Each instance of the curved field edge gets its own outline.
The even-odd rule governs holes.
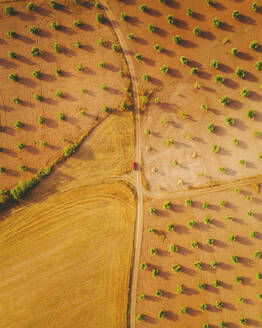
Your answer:
[[[108,327],[125,327],[127,323],[128,290],[133,251],[133,235],[135,227],[136,210],[135,195],[128,187],[118,182],[108,184],[76,187],[62,193],[55,193],[44,199],[35,203],[28,204],[12,211],[0,222],[1,228],[0,240],[2,252],[0,289],[1,293],[1,304],[0,317],[3,324],[9,327],[17,327],[17,319],[20,327],[70,327],[73,323],[80,327],[86,327],[86,324],[95,327],[105,327],[105,322]]]

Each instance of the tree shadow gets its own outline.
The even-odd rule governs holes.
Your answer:
[[[53,106],[58,104],[58,101],[51,98],[45,97],[44,97],[42,101],[44,103],[49,104],[47,105],[52,105]]]
[[[178,316],[178,315],[170,311],[167,311],[166,314],[166,319],[174,321],[177,321],[179,317]]]
[[[239,84],[231,79],[227,78],[225,78],[224,81],[224,85],[229,88],[235,89],[239,87]]]
[[[163,38],[165,38],[168,34],[165,30],[159,27],[156,27],[155,32],[156,34]]]
[[[12,150],[13,149],[4,148],[4,154],[6,155],[14,158],[17,157],[17,153]]]
[[[230,103],[228,105],[229,108],[236,110],[238,110],[242,108],[244,104],[241,102],[235,99],[230,99]]]
[[[245,266],[248,267],[252,267],[254,265],[254,261],[249,259],[250,258],[247,258],[242,256],[240,257],[239,258],[239,263],[240,263]]]
[[[254,59],[255,58],[248,53],[242,52],[243,51],[239,52],[238,56],[237,57],[242,60],[245,60],[250,61]]]
[[[84,25],[78,28],[81,30],[88,32],[94,32],[95,30],[93,26],[89,24],[84,23]]]
[[[198,12],[194,12],[192,18],[196,19],[197,20],[202,22],[206,20],[204,15]]]
[[[45,118],[45,125],[49,128],[57,128],[58,126],[58,125],[57,121],[54,120],[49,118]]]
[[[234,27],[226,22],[222,22],[221,25],[221,29],[228,32],[234,32]]]
[[[14,108],[10,106],[4,105],[0,105],[0,110],[2,110],[6,112],[10,112],[14,110]]]
[[[191,276],[191,277],[196,275],[196,271],[187,267],[183,266],[182,269],[182,273],[184,273],[186,275]]]
[[[33,132],[31,131],[35,132],[37,130],[36,127],[31,124],[27,123],[26,123],[23,128],[25,131],[28,131]],[[30,146],[26,146],[26,148],[27,150],[27,147],[31,147]]]
[[[214,132],[213,133],[218,136],[223,137],[227,136],[228,132],[227,129],[221,126],[215,126]]]
[[[36,12],[41,15],[46,17],[50,15],[52,13],[51,10],[49,10],[43,7],[37,6],[36,8]]]
[[[187,22],[176,17],[175,20],[175,26],[181,29],[188,29],[188,25]]]
[[[162,53],[170,57],[174,57],[175,56],[175,52],[171,50],[164,48],[162,51]]]
[[[167,0],[166,6],[167,4],[167,6],[175,9],[179,9],[180,7],[180,3],[178,1],[172,0]]]
[[[12,169],[8,168],[5,170],[5,174],[9,176],[14,176],[15,177],[20,176],[20,173]]]
[[[262,96],[256,92],[254,91],[252,91],[249,96],[249,100],[250,99],[254,101],[261,102],[262,100]]]
[[[25,149],[27,149],[25,150],[31,153],[31,154],[36,155],[40,153],[40,152],[37,148],[30,145],[26,145]]]
[[[211,80],[209,79],[213,76],[211,74],[205,71],[199,71],[197,75],[200,79],[202,79]]]
[[[181,73],[180,74],[179,70],[173,68],[169,68],[168,73],[171,77],[176,78],[181,78],[183,77]]]
[[[208,86],[203,86],[203,88],[202,86],[203,90],[208,91],[206,92],[217,93],[217,90]],[[214,108],[213,111],[215,111]]]
[[[71,35],[74,35],[78,33],[71,28],[67,26],[61,25],[60,30],[58,30],[65,34],[73,36]]]
[[[212,32],[208,31],[203,31],[201,35],[202,38],[207,40],[212,41],[216,39],[216,37]]]
[[[235,306],[233,304],[226,302],[222,302],[224,303],[224,307],[226,310],[235,311],[237,310]]]
[[[144,60],[145,64],[153,67],[155,66],[155,61],[150,58],[146,57],[143,57],[143,62]]]
[[[163,86],[163,82],[160,80],[154,77],[150,76],[150,82],[155,85],[159,86]]]
[[[213,6],[216,10],[221,11],[228,9],[222,4],[216,1],[217,2],[214,2]]]
[[[20,61],[25,64],[33,66],[31,65],[35,65],[35,62],[31,61],[31,60],[24,56],[19,54],[17,57],[17,60]]]
[[[62,52],[67,56],[72,57],[76,55],[75,51],[74,51],[71,49],[67,47],[63,46],[62,48]]]
[[[142,22],[135,16],[128,16],[127,21],[130,25],[135,26],[137,26],[141,24]]]
[[[28,21],[27,22],[36,20],[36,18],[32,13],[28,14],[23,12],[17,11],[16,12],[16,16],[20,19],[24,21]]]
[[[30,88],[35,88],[37,85],[35,81],[34,81],[30,78],[25,77],[21,77],[19,80],[19,84],[20,83]]]
[[[198,44],[195,43],[189,40],[185,40],[183,39],[180,45],[185,48],[190,49],[190,48],[194,48],[198,47]]]
[[[256,75],[252,74],[254,73],[246,72],[245,80],[249,81],[250,82],[258,82],[259,80]]]
[[[191,316],[197,316],[202,313],[200,312],[202,311],[194,309],[190,307],[188,308],[187,309],[187,313]]]
[[[256,21],[252,18],[248,16],[241,14],[240,22],[241,22],[248,25],[256,25]]]
[[[221,270],[230,271],[234,268],[233,265],[223,262],[220,262],[219,265],[219,267]]]
[[[24,43],[29,44],[34,44],[35,42],[35,41],[28,37],[20,34],[18,34],[17,37],[17,39]]]
[[[50,31],[42,30],[41,28],[39,35],[40,37],[47,38],[51,38],[52,37],[52,33],[48,32]]]
[[[143,38],[139,37],[135,37],[134,40],[136,42],[142,45],[144,45],[148,44],[147,40],[146,40]]]
[[[2,67],[7,69],[16,68],[17,66],[18,65],[14,63],[7,60],[3,58],[0,58],[0,66],[2,66]]]
[[[41,58],[45,61],[49,63],[55,62],[56,61],[56,57],[51,53],[44,50],[42,51],[41,52]]]
[[[41,73],[41,80],[45,81],[46,82],[53,82],[57,79],[55,77],[49,74],[43,73]]]
[[[81,45],[80,49],[82,49],[88,52],[94,53],[95,51],[95,50],[92,46],[88,45]]]
[[[146,14],[151,15],[149,16],[160,17],[162,16],[162,13],[161,12],[157,10],[152,8],[148,8],[146,12]]]
[[[247,127],[241,120],[237,119],[235,121],[235,127],[240,130],[244,131],[248,129]]]
[[[221,72],[226,73],[233,73],[233,69],[229,66],[225,64],[219,63],[219,68],[218,68]]]
[[[183,288],[185,289],[183,293],[188,296],[199,295],[200,293],[198,290],[188,287]]]
[[[156,319],[145,314],[143,314],[144,320],[144,321],[149,323],[152,324],[156,324],[157,323],[157,319]]]
[[[228,284],[227,282],[221,281],[220,282],[220,286],[225,289],[233,291],[231,290],[234,290],[234,288],[232,284]]]
[[[193,252],[190,250],[189,250],[186,248],[182,246],[179,246],[179,254],[184,255],[182,256],[187,256],[192,254]]]

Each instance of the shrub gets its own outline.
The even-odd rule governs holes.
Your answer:
[[[151,32],[155,32],[156,29],[152,23],[149,23],[148,26],[148,30]]]
[[[79,66],[78,64],[77,70],[79,71],[83,71],[84,68],[82,64],[80,64]]]
[[[175,273],[181,272],[182,269],[180,265],[174,265],[171,267],[171,271]]]
[[[222,309],[224,305],[222,301],[221,300],[217,300],[216,303],[216,308],[221,309]]]
[[[61,29],[61,25],[57,22],[53,21],[50,23],[50,26],[55,30],[60,30]]]
[[[149,81],[149,75],[145,74],[144,75],[143,73],[142,78],[144,81]]]
[[[261,254],[262,255],[260,251],[256,250],[253,255],[255,259],[257,259],[261,258]]]
[[[153,255],[157,255],[157,249],[155,248],[150,248],[150,254]]]
[[[58,53],[60,53],[62,50],[61,44],[55,42],[53,47],[55,52]]]
[[[37,79],[40,79],[41,77],[41,71],[39,70],[35,70],[32,72],[32,76]]]
[[[240,189],[238,188],[234,188],[234,192],[237,193],[241,192],[240,191]]]
[[[249,118],[254,119],[255,115],[254,111],[251,109],[250,109],[246,112],[246,116]]]
[[[257,11],[258,7],[257,3],[255,2],[254,1],[251,5],[251,7],[253,11]]]
[[[199,71],[200,70],[196,67],[194,67],[190,70],[190,74],[194,75],[198,73]]]
[[[184,288],[183,285],[178,285],[176,289],[176,293],[179,294],[183,293],[184,292]]]
[[[82,27],[84,25],[82,21],[79,19],[78,19],[74,21],[73,24],[75,27]]]
[[[144,300],[146,297],[147,296],[143,293],[139,295],[139,299],[142,300]]]
[[[243,317],[241,317],[240,320],[240,324],[242,325],[246,325],[247,323],[247,319]]]
[[[259,280],[261,280],[262,278],[262,273],[260,272],[259,271],[256,275],[256,279]]]
[[[10,15],[8,16],[15,15],[16,13],[13,7],[11,6],[6,6],[4,9],[5,14]]]
[[[155,292],[155,294],[158,298],[159,297],[163,295],[163,290],[159,289],[158,288]]]
[[[199,309],[203,311],[207,310],[207,305],[208,304],[204,303],[200,305]]]
[[[166,312],[164,310],[160,310],[158,313],[158,318],[161,319],[166,317]]]
[[[261,300],[262,300],[262,293],[261,293],[256,296]]]
[[[168,73],[169,67],[168,69],[168,65],[163,65],[160,69],[161,72],[165,74]]]
[[[207,323],[206,323],[202,325],[202,328],[210,328],[210,325]]]
[[[18,142],[17,145],[18,150],[19,149],[23,149],[24,148],[24,144],[22,142]]]
[[[178,252],[178,246],[174,245],[175,244],[170,244],[169,247],[169,251],[173,253],[174,252]]]
[[[142,59],[142,55],[138,53],[139,54],[135,54],[134,57],[137,61],[141,61]]]
[[[167,2],[167,0],[159,0],[160,3],[166,4]]]
[[[231,258],[233,263],[235,264],[239,262],[239,260],[238,256],[234,255],[232,255]]]
[[[201,104],[201,108],[203,111],[207,111],[208,110],[208,106],[204,104]]]
[[[17,36],[16,32],[9,30],[7,30],[7,33],[8,37],[13,39],[17,38]]]
[[[215,269],[217,266],[217,262],[215,261],[211,261],[210,264],[211,267]]]
[[[197,26],[193,28],[193,34],[197,36],[201,36],[202,32],[201,28],[198,26]]]
[[[221,83],[221,85],[224,81],[224,79],[222,75],[217,75],[214,77],[214,81],[217,83]]]
[[[29,2],[26,6],[26,8],[28,11],[32,11],[36,10],[36,7],[33,2]]]
[[[252,238],[256,238],[257,236],[257,232],[255,231],[251,231],[250,234],[251,239]]]
[[[249,45],[249,48],[255,50],[259,48],[259,45],[257,41],[251,41]]]
[[[219,62],[216,60],[212,60],[210,64],[210,68],[211,67],[215,69],[218,69],[219,65]]]
[[[209,6],[213,6],[214,5],[214,1],[212,0],[206,0],[207,5]]]
[[[194,267],[199,270],[202,270],[202,263],[200,261],[196,261],[195,263],[194,261]]]
[[[52,0],[50,2],[50,7],[54,9],[58,9],[60,5],[56,2],[57,1]]]
[[[237,67],[235,73],[236,76],[240,78],[244,79],[244,78],[246,74],[244,70],[245,69],[243,69],[239,67]]]
[[[17,54],[16,53],[12,51],[8,51],[8,56],[9,58],[13,58],[13,59],[17,58]]]
[[[171,201],[167,201],[163,204],[163,208],[167,210],[169,210],[171,207]]]
[[[215,17],[217,18],[213,18],[213,24],[215,28],[219,28],[221,26],[221,22],[219,18]]]
[[[31,55],[35,57],[35,56],[39,56],[40,54],[39,48],[35,47],[33,47],[30,52]]]
[[[241,284],[242,283],[242,279],[244,279],[240,276],[236,276],[235,275],[234,280],[236,283],[240,283]]]
[[[39,28],[35,26],[31,26],[30,28],[29,26],[29,32],[36,35],[40,33],[40,29]]]
[[[208,217],[204,217],[204,223],[207,224],[211,224],[212,220],[212,219]]]
[[[175,227],[173,223],[169,223],[167,226],[167,231],[174,231]]]
[[[152,277],[157,277],[155,276],[159,275],[159,270],[157,268],[153,268],[152,271]]]
[[[199,245],[197,241],[191,241],[191,247],[194,249],[199,247]]]
[[[225,167],[219,167],[219,171],[221,172],[225,172]]]
[[[191,8],[187,8],[186,11],[186,15],[189,16],[193,16],[193,14],[194,14],[192,9]]]
[[[207,289],[205,288],[207,287],[205,283],[201,282],[198,284],[198,288],[201,292],[203,289]]]
[[[225,200],[221,200],[219,204],[219,205],[221,208],[225,206],[226,205],[226,201]]]
[[[24,165],[20,165],[19,168],[21,171],[27,171],[27,167]]]
[[[24,123],[18,120],[17,120],[15,124],[15,127],[18,128],[22,128],[24,125]]]
[[[128,17],[126,13],[125,12],[121,12],[120,15],[120,20],[122,21],[126,21]]]
[[[209,207],[209,203],[205,201],[202,202],[202,207],[203,209],[207,209]]]
[[[41,124],[45,123],[44,122],[44,117],[43,119],[42,115],[39,115],[38,119],[38,123]]]
[[[236,240],[236,235],[235,234],[231,234],[229,237],[229,239],[231,242],[235,242]]]
[[[42,141],[41,140],[40,144],[43,148],[44,147],[46,146],[46,142]]]
[[[184,64],[188,64],[189,62],[188,58],[184,56],[181,56],[180,59],[181,63]]]
[[[247,210],[247,214],[249,217],[253,217],[254,215],[254,213],[253,212],[249,210],[248,212]],[[244,160],[241,161],[244,161],[244,164],[242,165],[245,165],[245,162]]]
[[[19,104],[21,102],[19,98],[17,97],[13,97],[12,100],[14,103]]]
[[[227,125],[231,126],[235,124],[235,120],[231,117],[229,116],[225,118],[225,121]]]
[[[239,53],[238,48],[232,48],[231,50],[231,54],[235,56],[237,56]]]
[[[128,35],[127,33],[127,38],[130,40],[134,39],[134,34],[130,33]]]
[[[108,110],[108,108],[105,104],[102,108],[103,113],[104,112],[107,112]]]
[[[187,207],[191,207],[193,203],[191,199],[186,199],[185,202],[185,206]]]
[[[42,96],[38,94],[34,94],[34,99],[38,101],[42,101],[43,99],[43,97]]]
[[[244,97],[248,97],[250,95],[250,91],[246,88],[242,88],[241,91],[241,95]]]
[[[170,24],[175,24],[175,20],[174,16],[169,14],[167,17],[167,22]]]
[[[62,91],[58,90],[57,92],[56,90],[56,96],[61,98],[62,96],[63,98],[63,94]]]
[[[0,174],[4,172],[5,172],[5,168],[1,166],[0,167]]]
[[[94,3],[95,8],[100,9],[102,9],[103,8],[100,2],[96,1],[95,0],[95,5]]]
[[[179,313],[182,314],[186,314],[187,312],[187,307],[184,306],[180,308]]]
[[[188,226],[189,228],[193,228],[197,223],[196,221],[192,219],[193,220],[189,220],[188,222]]]
[[[154,208],[150,208],[149,211],[150,216],[151,215],[155,215],[156,213],[156,209]]]
[[[96,21],[101,24],[104,24],[106,20],[103,14],[102,13],[98,13],[96,16]]]
[[[219,326],[219,328],[226,328],[226,323],[224,321],[220,321]]]
[[[140,11],[142,12],[146,12],[147,10],[147,5],[145,4],[143,4],[139,6]]]
[[[262,61],[260,60],[258,60],[254,65],[254,67],[257,69],[255,70],[262,71]]]
[[[19,79],[18,75],[15,73],[10,73],[8,76],[9,79],[13,81],[18,81]]]
[[[65,120],[65,115],[63,113],[59,113],[58,117],[60,121],[61,120]]]
[[[76,48],[80,48],[81,47],[81,43],[78,39],[74,44],[74,45]]]
[[[229,104],[230,102],[230,98],[227,96],[222,96],[220,99],[220,103],[225,106]]]
[[[241,17],[240,12],[238,10],[234,10],[232,13],[232,18],[236,19],[240,19]]]
[[[138,315],[137,313],[136,320],[137,321],[143,321],[144,319],[144,318],[143,314],[139,313]]]
[[[257,131],[253,131],[255,132],[253,133],[255,137],[259,137],[260,136],[260,132],[256,130]]]
[[[207,244],[211,246],[213,246],[214,243],[214,239],[210,238],[207,239]]]
[[[154,47],[155,50],[160,53],[160,51],[161,53],[163,49],[159,44],[155,44]]]
[[[179,35],[175,35],[173,38],[173,42],[177,44],[180,44],[182,41],[182,37]]]
[[[220,286],[220,282],[218,280],[214,280],[213,285],[216,289],[217,288]]]

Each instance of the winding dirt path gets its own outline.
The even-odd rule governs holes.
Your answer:
[[[103,0],[100,0],[108,17],[111,23],[119,42],[126,60],[130,74],[132,85],[132,91],[134,99],[135,126],[136,134],[136,152],[135,159],[138,164],[138,169],[136,172],[136,180],[137,202],[137,210],[136,233],[136,237],[134,247],[134,257],[131,278],[130,306],[129,321],[130,319],[130,327],[133,328],[135,327],[135,313],[136,301],[137,279],[138,272],[139,266],[139,260],[141,247],[143,226],[143,196],[142,179],[140,166],[141,160],[141,145],[140,130],[141,120],[139,106],[139,98],[138,87],[134,68],[131,57],[127,51],[127,46],[124,38],[119,28],[116,23],[114,16],[107,2]]]

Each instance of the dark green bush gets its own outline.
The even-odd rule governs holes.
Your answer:
[[[82,27],[84,25],[82,21],[79,19],[78,19],[74,21],[73,24],[75,27]]]
[[[52,21],[50,24],[51,27],[55,30],[60,30],[61,29],[61,25],[57,22],[56,21]]]
[[[34,94],[34,99],[38,101],[42,101],[43,99],[43,97],[42,96],[38,94]]]
[[[221,26],[221,22],[219,18],[215,17],[217,18],[213,18],[212,22],[213,20],[213,23],[214,27],[219,28]]]
[[[159,44],[155,44],[154,47],[155,50],[160,53],[160,51],[161,53],[163,49]]]
[[[201,291],[205,289],[206,289],[207,286],[206,285],[204,282],[200,282],[198,285],[198,289]]]
[[[190,75],[191,74],[193,75],[198,74],[199,70],[197,67],[193,67],[190,71]]]
[[[167,22],[170,24],[175,24],[175,20],[174,16],[169,14],[167,17]]]
[[[173,253],[174,252],[178,252],[178,246],[174,245],[175,244],[170,244],[169,247],[169,251]]]
[[[39,115],[38,120],[38,124],[43,124],[44,122],[44,118],[41,116],[43,115]]]
[[[225,106],[229,104],[230,102],[230,98],[227,96],[222,96],[220,99],[220,103]]]
[[[258,60],[254,65],[254,67],[257,69],[255,70],[262,71],[262,61],[260,60]]]
[[[216,303],[216,308],[218,309],[222,309],[224,307],[224,303],[220,300],[217,300]]]
[[[60,112],[58,116],[59,120],[65,120],[65,114],[61,113]]]
[[[147,5],[145,4],[143,4],[139,6],[140,11],[142,12],[146,12],[147,10]]]
[[[173,42],[177,44],[180,44],[182,41],[182,37],[179,35],[175,35],[173,38]]]
[[[148,30],[151,32],[155,32],[156,29],[152,23],[149,23],[148,26]]]
[[[26,8],[28,11],[32,11],[36,10],[36,7],[33,2],[29,2],[26,6]]]
[[[259,45],[257,41],[251,41],[249,45],[249,48],[255,50],[259,48]]]
[[[34,70],[32,73],[33,77],[37,79],[40,79],[41,77],[41,71],[39,70]]]
[[[161,72],[165,74],[168,73],[169,67],[168,69],[168,65],[163,65],[160,69]]]
[[[40,29],[39,28],[35,26],[31,26],[30,28],[29,26],[29,32],[36,35],[40,33]]]
[[[79,149],[79,144],[76,142],[75,142],[71,145],[65,146],[63,149],[63,153],[64,157],[68,157],[72,155],[74,153]]]
[[[215,68],[213,69],[218,69],[219,65],[219,62],[216,60],[212,60],[211,64],[210,62],[210,67]]]
[[[208,123],[207,128],[208,132],[210,133],[214,132],[215,127],[213,123]]]
[[[239,67],[237,67],[235,73],[236,76],[243,79],[244,78],[246,73],[245,73],[244,69],[243,69]]]
[[[11,39],[17,38],[17,36],[16,32],[9,30],[7,30],[7,33],[8,37],[13,38]]]
[[[96,21],[101,24],[104,24],[106,20],[103,14],[102,13],[98,13],[96,16]]]
[[[11,6],[6,6],[4,9],[5,14],[9,15],[12,16],[10,15],[15,15],[16,13],[13,7]]]
[[[235,120],[230,116],[227,116],[225,119],[226,124],[230,126],[234,125],[235,124]]]
[[[206,0],[207,5],[209,6],[213,6],[214,5],[214,1],[212,0]]]
[[[52,0],[50,2],[50,7],[54,9],[58,9],[60,6],[56,1]]]
[[[202,270],[202,263],[200,261],[196,261],[195,263],[194,261],[194,267],[199,270]]]
[[[8,76],[9,79],[13,81],[18,81],[19,79],[18,75],[15,73],[10,73]]]
[[[145,74],[144,75],[143,73],[142,78],[144,81],[149,81],[149,75]]]
[[[140,54],[135,54],[134,57],[137,61],[141,61],[142,59],[142,55]]]
[[[251,7],[253,11],[257,11],[258,7],[257,3],[255,2],[254,1],[251,5]]]
[[[197,26],[193,28],[193,34],[197,36],[201,36],[202,32],[201,28],[198,26]]]
[[[17,54],[16,53],[12,51],[8,51],[8,56],[9,58],[13,58],[13,59],[17,58]]]
[[[241,91],[241,95],[244,97],[248,97],[250,95],[250,91],[246,88],[242,88]]]
[[[56,53],[60,53],[62,50],[61,44],[55,42],[54,45],[54,50]]]
[[[184,56],[181,56],[180,59],[181,63],[184,64],[188,64],[189,62],[188,58]]]
[[[238,256],[234,255],[232,255],[231,258],[233,263],[235,264],[239,262],[239,260]]]
[[[194,14],[193,10],[191,8],[187,8],[186,11],[186,15],[189,16],[193,16]]]
[[[148,267],[147,263],[144,262],[140,264],[140,270],[144,270],[148,268]]]
[[[199,309],[203,311],[207,310],[207,305],[208,304],[204,303],[200,305]]]
[[[159,275],[159,270],[157,268],[153,268],[152,271],[152,277],[157,277],[155,276]]]
[[[165,203],[164,201],[163,207],[164,209],[169,210],[171,207],[171,201],[166,201]]]
[[[74,45],[76,48],[80,48],[81,46],[81,42],[79,40],[75,42]]]
[[[118,52],[120,51],[120,46],[117,44],[116,43],[112,44],[112,47],[111,47],[113,51]]]
[[[222,75],[217,75],[214,77],[214,81],[217,83],[221,83],[221,85],[224,81],[224,79]]]
[[[161,319],[166,317],[166,312],[164,310],[160,310],[158,313],[158,318]]]
[[[21,149],[20,150],[24,148],[24,144],[22,142],[18,142],[17,145],[17,149]]]
[[[105,42],[103,38],[101,37],[100,37],[97,42],[97,44],[101,46],[102,44],[103,46]]]
[[[24,123],[18,120],[17,120],[15,124],[15,127],[18,128],[22,128],[24,125]]]
[[[209,207],[209,203],[207,201],[203,201],[202,203],[202,207],[203,209],[207,209]]]
[[[240,12],[238,10],[234,10],[232,13],[232,18],[236,19],[240,19],[241,17]]]
[[[33,47],[30,52],[31,55],[35,57],[35,56],[39,56],[40,54],[39,48],[35,47]]]
[[[1,166],[0,167],[0,174],[4,172],[5,172],[5,168]],[[2,197],[1,196],[1,198],[2,198]],[[1,203],[1,202],[0,201],[0,203]]]
[[[138,315],[137,313],[136,320],[136,321],[140,321],[139,322],[144,320],[144,318],[143,314],[139,313]]]
[[[134,39],[134,34],[130,33],[128,35],[127,33],[127,38],[130,40]]]
[[[128,17],[128,16],[125,12],[121,12],[120,15],[120,20],[122,21],[126,21]]]
[[[231,54],[235,56],[237,56],[239,53],[238,48],[232,48],[231,50]]]
[[[246,112],[247,117],[253,119],[255,118],[255,114],[254,110],[250,109]]]

